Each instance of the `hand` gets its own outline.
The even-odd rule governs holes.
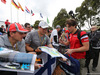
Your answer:
[[[39,48],[39,46],[35,51],[37,55],[41,54],[42,52]]]
[[[59,59],[65,62],[67,62],[69,60],[65,58],[61,58]]]
[[[63,44],[63,40],[61,39],[58,41],[62,44]]]
[[[37,52],[41,53],[42,52],[39,48],[39,47],[34,51]]]
[[[66,49],[65,54],[72,54],[73,53],[73,49]]]
[[[39,68],[44,66],[38,65],[35,61],[34,67],[35,65],[35,69],[39,69]]]

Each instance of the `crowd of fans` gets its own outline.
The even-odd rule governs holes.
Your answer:
[[[89,64],[91,59],[93,59],[93,65],[92,70],[95,71],[98,64],[99,56],[100,42],[98,42],[100,37],[100,32],[97,28],[97,26],[92,26],[91,28],[91,32],[87,33],[84,31],[80,31],[81,30],[77,29],[77,23],[74,19],[70,19],[66,21],[66,25],[65,28],[61,29],[61,25],[57,25],[55,29],[52,30],[52,31],[47,28],[49,27],[47,23],[41,20],[38,26],[38,30],[33,29],[33,25],[32,27],[29,23],[25,23],[24,26],[19,24],[20,23],[13,23],[11,24],[8,19],[7,21],[6,19],[5,23],[6,27],[5,29],[3,24],[0,28],[0,47],[5,47],[9,49],[12,49],[16,51],[29,53],[33,54],[37,54],[37,57],[43,59],[44,59],[44,63],[50,62],[49,60],[50,58],[53,62],[46,66],[51,66],[51,70],[48,71],[50,71],[49,74],[48,73],[46,69],[44,70],[44,67],[39,68],[41,67],[39,65],[35,64],[35,68],[37,68],[34,73],[30,74],[31,73],[20,73],[14,72],[0,71],[2,75],[36,75],[40,75],[40,74],[44,75],[55,75],[58,73],[54,70],[56,70],[59,62],[59,60],[55,58],[51,58],[51,56],[45,53],[44,53],[40,50],[39,49],[40,46],[47,46],[51,48],[55,48],[60,52],[63,54],[67,54],[72,56],[74,58],[78,60],[79,60],[80,64],[80,74],[78,75],[85,75],[81,73],[83,73],[83,69],[84,67],[88,67],[89,69]],[[80,33],[80,37],[82,44],[81,44],[79,39],[77,35],[78,35],[79,31],[81,32]],[[42,72],[43,69],[44,71]],[[64,62],[64,59],[63,60]],[[45,67],[45,64],[44,65]]]

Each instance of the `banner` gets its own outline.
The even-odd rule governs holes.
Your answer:
[[[24,53],[12,50],[10,50],[6,48],[0,47],[0,70],[9,71],[23,72],[28,72],[33,73],[34,71],[34,66],[37,55],[35,54]],[[33,59],[35,60],[32,60]]]

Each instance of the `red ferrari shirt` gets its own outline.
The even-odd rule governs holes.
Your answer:
[[[82,47],[82,45],[81,45],[79,40],[77,36],[78,34],[78,29],[74,34],[70,34],[69,37],[69,39],[68,39],[70,43],[70,49],[76,49],[80,47]],[[76,59],[80,59],[85,58],[86,52],[75,52],[71,54],[72,57]],[[82,43],[87,42],[89,42],[88,35],[87,36],[85,31],[81,31],[80,35],[81,39],[81,41]]]

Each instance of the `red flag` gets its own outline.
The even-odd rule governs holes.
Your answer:
[[[6,0],[1,0],[1,3],[2,1],[5,5],[6,4]]]

